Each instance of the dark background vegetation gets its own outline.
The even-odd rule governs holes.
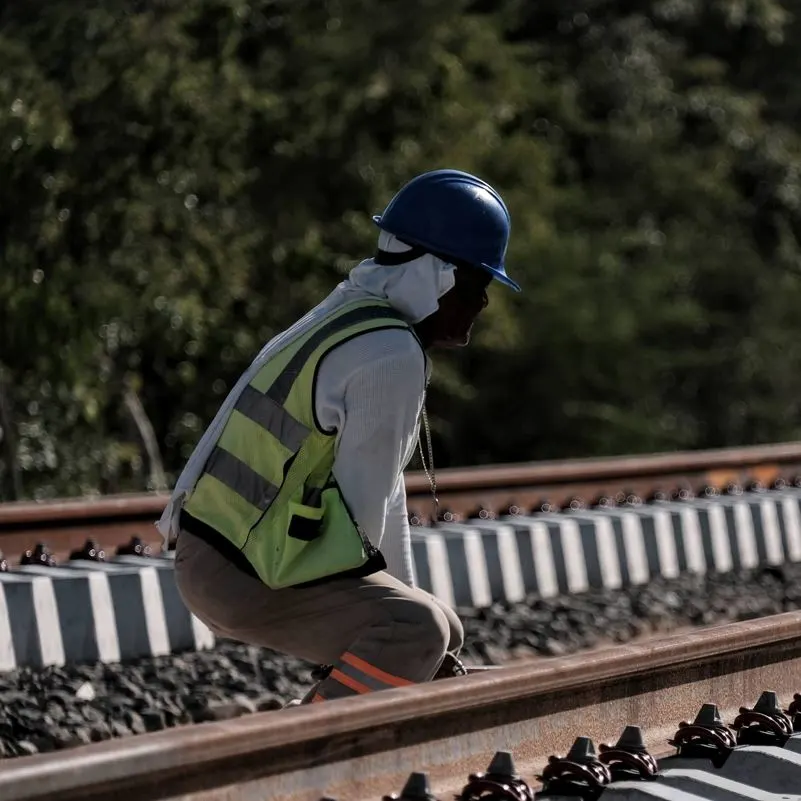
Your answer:
[[[446,166],[473,171],[498,186],[514,215],[509,270],[526,288],[520,297],[497,287],[470,349],[438,356],[430,404],[438,466],[699,448],[795,439],[801,427],[801,131],[801,2],[797,0],[478,0],[189,0],[146,3],[5,0],[0,12],[0,500],[150,489],[169,485],[234,380],[264,342],[321,299],[376,243],[371,219],[402,183],[421,171]]]

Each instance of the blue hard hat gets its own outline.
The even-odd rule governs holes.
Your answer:
[[[394,235],[407,244],[420,247],[436,255],[480,267],[491,273],[495,279],[519,292],[521,287],[506,274],[504,262],[510,233],[510,215],[500,195],[484,181],[468,173],[450,169],[441,169],[418,175],[398,191],[381,215],[374,216],[373,220],[379,228]]]

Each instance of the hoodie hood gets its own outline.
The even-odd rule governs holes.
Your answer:
[[[439,299],[454,286],[454,266],[430,254],[424,255],[400,265],[378,265],[373,258],[365,260],[350,271],[348,278],[339,286],[345,290],[358,290],[386,300],[412,324],[416,324],[437,311]],[[378,248],[391,253],[402,253],[411,249],[387,231],[379,235]]]

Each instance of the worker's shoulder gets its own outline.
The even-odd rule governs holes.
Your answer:
[[[341,364],[348,363],[356,367],[363,367],[373,364],[395,363],[400,367],[425,369],[425,356],[420,342],[409,327],[373,329],[348,339],[337,346],[325,357],[325,361],[335,361]]]
[[[412,359],[416,361],[424,362],[424,353],[420,342],[409,326],[399,327],[372,329],[351,341],[355,344],[360,342],[363,348],[377,359],[384,358]]]

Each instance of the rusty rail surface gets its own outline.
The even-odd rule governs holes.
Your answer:
[[[540,462],[441,470],[436,478],[442,508],[464,518],[484,509],[501,514],[512,507],[530,509],[547,502],[559,508],[578,498],[590,505],[603,496],[614,498],[619,492],[647,498],[658,492],[670,494],[681,488],[696,493],[707,487],[724,489],[730,484],[745,486],[755,482],[767,487],[778,481],[801,482],[801,441],[764,446],[593,459]],[[110,549],[126,542],[135,535],[154,545],[161,542],[153,524],[166,504],[167,495],[154,493],[83,499],[0,504],[0,551],[15,556],[38,541],[47,541],[58,556],[83,545],[89,535],[98,539],[100,546]],[[431,513],[430,488],[424,473],[408,472],[406,478],[409,511],[425,522]]]
[[[551,753],[564,753],[577,735],[589,736],[596,742],[613,742],[628,723],[642,727],[646,746],[653,755],[664,755],[680,720],[691,720],[704,702],[716,703],[724,720],[732,720],[740,706],[753,704],[763,690],[774,690],[785,705],[801,687],[801,613],[795,612],[578,656],[550,660],[328,703],[248,716],[229,722],[203,724],[44,755],[16,759],[0,768],[0,798],[4,801],[98,801],[123,795],[129,801],[318,801],[325,796],[351,801],[375,801],[391,791],[399,791],[411,771],[426,771],[439,798],[459,791],[471,771],[483,770],[496,750],[512,751],[520,774],[532,783]]]

